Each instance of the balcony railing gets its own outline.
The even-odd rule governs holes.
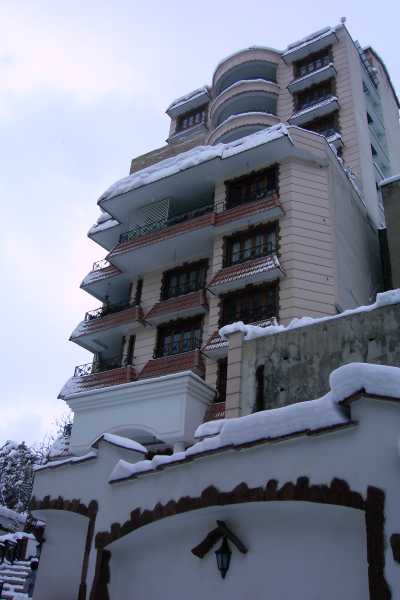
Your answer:
[[[277,249],[275,244],[271,242],[267,242],[255,246],[251,248],[244,248],[241,250],[236,252],[232,252],[231,258],[229,262],[226,266],[231,266],[242,263],[246,261],[251,259],[260,258],[264,256],[269,256],[276,253]]]
[[[167,228],[198,217],[213,211],[214,209],[214,204],[209,204],[176,216],[147,223],[146,225],[136,226],[128,231],[120,235],[120,243],[134,240],[147,234],[162,230]]]
[[[244,305],[239,307],[231,306],[224,310],[223,318],[220,326],[239,321],[249,324],[273,319],[277,313],[277,309],[275,304],[264,304],[266,305],[250,306]]]
[[[310,108],[324,101],[334,97],[333,93],[328,93],[312,99],[303,103],[299,103],[296,108],[296,112],[300,112],[308,108]]]
[[[300,66],[296,70],[296,77],[298,78],[303,77],[326,66],[332,62],[331,57],[329,54],[318,58]]]
[[[84,321],[89,321],[101,318],[107,315],[119,312],[133,305],[126,301],[116,304],[112,304],[106,305],[90,311],[86,312]]]
[[[102,259],[93,263],[92,271],[97,271],[105,268],[111,266],[108,260],[106,259]]]
[[[74,377],[82,377],[94,374],[103,372],[121,367],[121,356],[116,356],[109,359],[103,360],[94,360],[93,362],[81,365],[75,366]]]
[[[153,354],[153,358],[159,358],[181,354],[200,349],[201,345],[201,340],[198,336],[194,336],[190,338],[182,338],[175,341],[175,340],[168,344],[164,344],[162,347],[155,349]]]
[[[226,210],[255,201],[260,200],[277,195],[278,191],[277,191],[276,187],[271,188],[265,187],[247,193],[239,198],[232,195],[230,196],[228,191],[226,201],[226,205],[221,205],[221,202],[217,203],[216,208],[221,207],[221,206]]]

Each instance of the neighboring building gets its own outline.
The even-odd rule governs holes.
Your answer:
[[[196,569],[179,550],[183,542],[179,532],[167,547],[159,539],[173,535],[170,523],[124,538],[139,526],[189,510],[251,500],[248,494],[234,491],[241,482],[246,489],[265,484],[265,469],[282,483],[304,481],[303,499],[317,502],[303,476],[328,486],[333,477],[344,478],[354,493],[335,486],[327,502],[360,509],[366,513],[368,545],[360,518],[334,512],[328,515],[327,534],[343,516],[355,537],[341,554],[335,535],[325,557],[342,556],[330,578],[337,583],[344,568],[343,588],[332,587],[323,564],[318,596],[365,599],[368,588],[365,553],[368,546],[370,598],[389,599],[383,566],[383,526],[370,524],[383,516],[382,493],[387,491],[391,534],[400,530],[391,507],[396,491],[391,470],[383,482],[374,466],[363,462],[364,451],[386,426],[393,409],[377,408],[368,400],[362,404],[360,432],[342,435],[341,429],[351,430],[350,408],[323,403],[320,431],[329,432],[316,455],[310,440],[297,442],[304,450],[276,449],[278,463],[270,462],[266,446],[252,447],[260,439],[292,436],[293,432],[319,431],[311,405],[283,408],[278,418],[280,435],[275,437],[272,413],[248,413],[315,397],[327,388],[327,374],[343,363],[357,361],[399,366],[397,354],[391,351],[369,358],[369,338],[354,326],[355,357],[344,356],[340,345],[346,338],[338,332],[323,361],[317,362],[323,336],[312,342],[313,353],[298,353],[293,388],[286,396],[277,382],[269,386],[266,342],[247,342],[249,323],[255,336],[270,336],[300,317],[348,319],[338,313],[371,303],[386,284],[381,261],[383,206],[379,183],[400,170],[400,134],[397,99],[385,66],[372,49],[362,50],[343,24],[316,33],[279,51],[259,46],[245,49],[220,62],[211,83],[175,101],[166,110],[172,120],[167,145],[133,160],[130,175],[111,186],[98,201],[102,213],[88,235],[107,251],[80,285],[102,303],[75,328],[70,339],[94,354],[92,363],[79,366],[60,394],[75,415],[67,454],[37,471],[34,506],[47,525],[36,598],[84,599],[92,588],[91,599],[121,598],[132,591],[139,598],[159,598],[147,579],[152,570],[167,578],[167,597],[185,597],[191,585],[196,599],[209,577],[208,567]],[[222,519],[220,508],[196,512],[200,519],[172,518],[177,528],[188,527],[186,544],[195,545],[212,514]],[[260,595],[264,556],[271,548],[258,538],[260,557],[247,565],[243,582],[254,581],[254,596]],[[352,392],[399,397],[393,387],[369,386],[358,378],[357,386],[334,402],[350,401]],[[256,530],[260,513],[230,507],[226,514]],[[212,581],[206,595],[231,597],[241,571],[223,588]],[[124,480],[174,464],[167,472],[132,484]],[[243,447],[243,452],[232,454],[220,443],[224,427],[233,446]],[[284,579],[282,595],[294,595],[299,581]],[[398,369],[362,371],[369,382],[371,372],[398,378]],[[310,561],[324,553],[310,534]],[[170,562],[178,556],[185,573],[181,583]],[[309,528],[315,516],[301,507],[299,516]],[[300,396],[293,392],[302,373],[314,381],[304,382]],[[223,418],[243,416],[235,433]],[[288,518],[286,511],[275,507],[270,519]],[[143,517],[132,511],[132,525],[125,516],[135,507],[145,508]],[[276,596],[282,564],[272,577]],[[269,499],[301,499],[283,492]],[[395,587],[395,568],[391,563],[388,581]],[[398,304],[397,294],[386,298],[384,304]],[[341,467],[333,465],[331,453],[340,455]],[[299,414],[305,431],[292,427]],[[384,306],[388,329],[392,307]],[[153,574],[153,583],[163,589],[165,584]],[[211,539],[226,536],[220,526]],[[375,429],[368,424],[379,409]],[[382,541],[372,548],[374,531]],[[203,440],[193,446],[196,431]],[[378,486],[378,498],[367,486]],[[304,596],[312,583],[308,573]],[[140,563],[131,570],[132,555]],[[354,460],[343,457],[352,448]],[[246,441],[240,431],[250,427]],[[391,454],[385,445],[382,461]],[[264,434],[251,435],[260,426]],[[304,369],[307,360],[316,368]]]

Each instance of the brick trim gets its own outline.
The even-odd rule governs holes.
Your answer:
[[[369,588],[371,600],[390,600],[392,595],[385,578],[384,569],[385,565],[384,510],[385,495],[384,491],[373,486],[368,486],[365,500],[360,493],[352,490],[346,481],[334,477],[329,485],[310,485],[309,478],[302,475],[295,483],[289,481],[280,486],[277,480],[271,478],[262,486],[251,488],[244,481],[228,492],[223,492],[213,486],[209,486],[197,497],[184,496],[177,500],[171,500],[163,504],[159,502],[151,509],[135,508],[124,523],[113,523],[108,531],[98,532],[95,538],[95,545],[98,551],[98,558],[108,545],[142,527],[168,517],[208,507],[254,502],[277,501],[302,501],[348,507],[364,511],[366,525]],[[108,598],[108,596],[96,596],[95,583],[91,598]]]

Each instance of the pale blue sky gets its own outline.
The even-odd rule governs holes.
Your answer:
[[[54,418],[66,408],[56,395],[77,364],[89,361],[91,355],[68,341],[69,334],[87,310],[99,304],[78,287],[94,260],[104,257],[104,251],[86,238],[87,231],[98,216],[97,197],[115,180],[128,174],[130,158],[163,144],[169,129],[164,109],[174,98],[210,81],[218,60],[238,49],[255,44],[284,48],[287,44],[325,26],[337,24],[344,15],[351,33],[363,45],[373,45],[386,63],[398,93],[400,89],[399,35],[400,7],[398,0],[317,2],[313,0],[275,2],[222,0],[178,1],[146,0],[81,1],[4,0],[0,1],[0,184],[2,227],[0,255],[2,333],[0,439],[40,440]]]

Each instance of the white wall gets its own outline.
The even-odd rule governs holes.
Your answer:
[[[368,583],[364,512],[347,508],[298,502],[271,502],[205,509],[191,514],[174,517],[130,535],[114,545],[112,551],[110,596],[117,599],[130,596],[136,600],[183,599],[200,600],[204,598],[217,599],[272,598],[276,599],[303,598],[309,600],[365,600],[368,596]],[[202,559],[195,557],[190,550],[204,539],[207,533],[216,527],[216,519],[223,519],[249,548],[246,555],[241,554],[232,546],[231,566],[224,581],[219,574],[214,553],[221,541]]]

